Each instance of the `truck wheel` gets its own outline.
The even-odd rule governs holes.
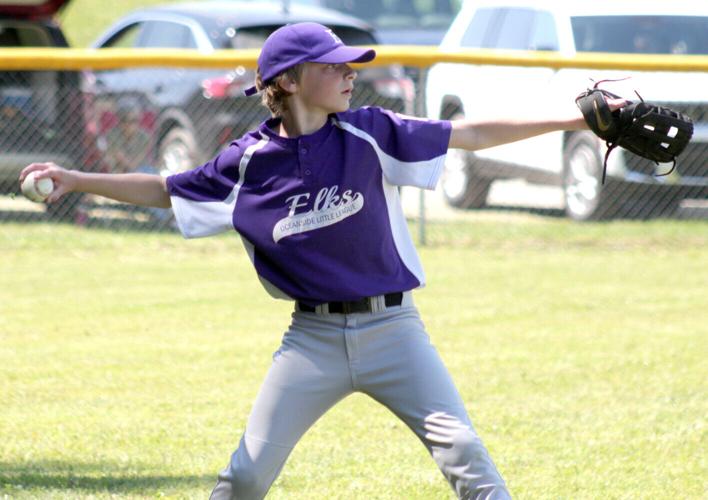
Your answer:
[[[605,219],[614,217],[617,213],[618,199],[610,196],[617,186],[609,178],[602,185],[602,168],[603,162],[596,137],[588,132],[581,132],[570,137],[564,148],[564,159],[563,186],[566,214],[572,219],[581,221]]]
[[[449,205],[458,208],[481,208],[485,206],[491,184],[491,180],[478,176],[475,168],[477,161],[474,154],[462,149],[449,149],[441,178],[441,187],[445,198]],[[458,113],[451,117],[451,120],[464,118],[463,113]]]
[[[163,138],[159,145],[158,168],[161,175],[165,176],[186,171],[198,166],[199,162],[199,152],[195,137],[189,130],[181,127],[174,127]]]

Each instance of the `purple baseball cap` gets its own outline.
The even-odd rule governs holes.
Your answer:
[[[284,26],[273,32],[265,41],[258,59],[258,66],[263,82],[267,83],[284,71],[303,62],[310,62],[332,64],[355,62],[368,62],[374,59],[376,55],[375,50],[366,48],[346,46],[332,30],[320,24],[312,22],[304,22]],[[255,85],[243,91],[248,97],[258,92]]]

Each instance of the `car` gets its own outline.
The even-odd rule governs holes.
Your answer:
[[[708,73],[612,71],[440,63],[433,66],[428,73],[426,109],[429,117],[447,119],[465,117],[476,119],[497,115],[501,112],[530,115],[566,108],[580,92],[600,81],[602,88],[630,99],[642,99],[688,114],[695,122],[694,138],[680,157],[672,174],[661,176],[671,169],[671,164],[655,164],[620,148],[613,151],[607,162],[607,182],[602,183],[602,169],[606,146],[588,131],[552,133],[506,145],[481,150],[472,154],[459,150],[451,150],[441,180],[442,193],[450,205],[462,208],[479,208],[485,205],[491,184],[496,180],[520,178],[530,183],[562,187],[566,215],[577,220],[665,215],[673,213],[685,198],[708,198],[708,93]],[[453,51],[469,48],[540,51],[554,51],[569,58],[579,52],[653,54],[708,54],[708,5],[684,0],[669,3],[620,1],[603,2],[528,0],[472,0],[464,3],[440,46],[442,50]]]
[[[251,86],[255,79],[255,71],[237,67],[230,71],[171,68],[131,68],[96,71],[97,98],[104,106],[103,129],[111,128],[115,120],[111,116],[111,103],[128,96],[141,101],[142,122],[154,139],[153,149],[158,170],[163,175],[179,172],[198,166],[269,116],[259,99],[243,96],[243,90]],[[330,27],[347,45],[374,45],[378,43],[372,27],[362,21],[334,11],[317,7],[296,5],[285,8],[278,3],[265,2],[253,3],[234,1],[203,1],[190,3],[178,3],[137,10],[119,19],[92,44],[94,48],[126,47],[137,48],[176,48],[195,49],[207,54],[219,49],[259,48],[271,32],[288,23],[314,21]],[[359,71],[352,107],[374,104],[404,112],[413,100],[413,85],[399,66],[366,68]]]
[[[339,11],[362,19],[374,26],[382,44],[393,45],[438,45],[452,22],[460,6],[460,0],[438,0],[425,2],[410,0],[387,1],[381,0],[293,0],[294,3],[317,5]]]
[[[91,104],[91,89],[92,75],[85,71],[0,71],[0,194],[19,194],[19,171],[29,163],[39,161],[52,161],[78,169],[91,170],[97,163],[96,133]],[[59,24],[54,19],[54,15],[69,2],[65,0],[41,0],[30,2],[15,0],[0,0],[0,47],[68,47],[68,43]],[[67,197],[64,204],[47,207],[51,215],[59,217],[71,217],[76,204],[76,197]]]

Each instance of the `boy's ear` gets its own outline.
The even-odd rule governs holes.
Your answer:
[[[286,73],[281,76],[278,81],[278,84],[282,89],[291,94],[294,93],[297,88],[297,83],[295,79],[290,76]]]

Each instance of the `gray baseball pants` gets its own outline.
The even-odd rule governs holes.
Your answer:
[[[227,467],[220,474],[210,500],[247,500],[264,498],[298,440],[333,405],[355,391],[367,394],[391,410],[416,434],[426,447],[459,498],[492,500],[511,498],[506,486],[471,423],[459,394],[436,350],[431,344],[410,293],[406,292],[401,305],[387,308],[380,302],[375,313],[329,314],[326,305],[318,307],[315,313],[293,312],[291,324],[273,358],[273,362],[254,404],[243,436]]]

